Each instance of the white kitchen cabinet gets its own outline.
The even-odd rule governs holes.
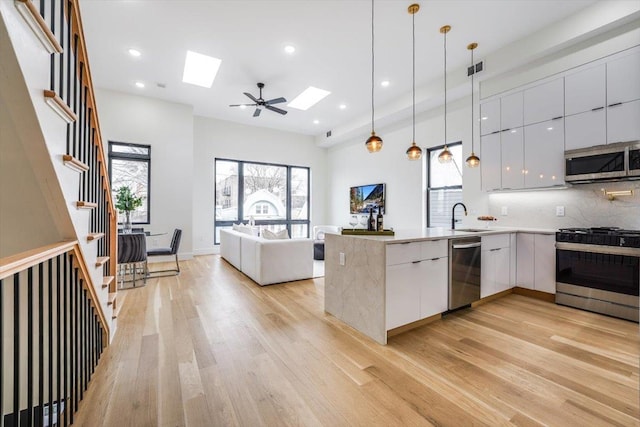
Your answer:
[[[517,274],[516,280],[517,286],[538,291],[555,294],[555,236],[542,234],[517,233]]]
[[[523,126],[523,92],[521,91],[502,97],[500,100],[500,114],[501,118],[500,125],[500,130],[506,130],[521,127]]]
[[[564,119],[561,118],[536,124],[525,126],[524,131],[524,178],[525,188],[538,188],[555,186],[564,184]]]
[[[446,311],[448,304],[448,243],[447,239],[386,245],[386,275],[385,279],[386,313],[386,329],[390,330],[425,318]]]
[[[640,140],[640,99],[635,101],[625,102],[621,104],[611,105],[607,108],[607,143],[635,141]],[[635,78],[640,81],[640,74]]]
[[[607,131],[606,109],[602,108],[597,110],[592,110],[566,117],[565,118],[565,150],[580,149],[605,144],[607,140]]]
[[[605,64],[599,64],[599,65],[587,68],[581,68],[576,72],[565,76],[565,116],[569,116],[606,107],[606,81]]]
[[[510,287],[516,286],[517,262],[517,233],[511,233],[510,236],[510,276],[509,281]]]
[[[564,82],[563,78],[558,78],[528,89],[524,90],[524,124],[528,125],[545,121],[564,116]]]
[[[481,135],[487,135],[499,131],[501,128],[500,97],[480,104],[480,129]]]
[[[524,167],[524,142],[523,138],[524,130],[521,126],[520,128],[515,128],[501,132],[501,185],[503,189],[519,189],[524,188],[524,177],[523,173]]]
[[[490,191],[502,188],[501,187],[501,152],[500,133],[486,135],[481,137],[481,149],[480,158],[482,159],[481,164],[481,186],[483,191]]]
[[[623,103],[640,99],[640,53],[636,48],[632,53],[607,62],[606,68],[607,72],[607,104],[610,105],[618,103]]]
[[[481,264],[481,298],[487,297],[511,288],[510,277],[510,234],[483,236],[482,239]]]

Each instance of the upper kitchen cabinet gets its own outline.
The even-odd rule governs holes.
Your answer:
[[[542,122],[564,116],[564,78],[558,78],[525,90],[524,93],[524,125],[528,125]]]
[[[606,64],[607,82],[607,105],[610,107],[616,104],[628,102],[640,99],[640,54],[636,49],[632,54],[610,61]]]
[[[523,128],[516,128],[501,132],[501,173],[502,189],[520,189],[524,188],[524,161]]]
[[[520,91],[503,97],[500,99],[501,105],[501,111],[500,118],[501,116],[500,130],[509,130],[514,128],[523,127],[523,92]]]
[[[606,106],[606,82],[605,63],[594,67],[581,70],[572,74],[568,74],[565,78],[565,115],[569,116],[580,113],[603,110]]]
[[[640,100],[633,100],[635,101],[626,102],[619,104],[610,105],[607,110],[607,143],[627,142],[640,140]]]
[[[538,188],[564,185],[564,118],[560,118],[524,127],[524,145],[525,179],[524,177],[525,188]]]
[[[485,135],[500,131],[501,129],[501,112],[500,99],[498,98],[491,101],[485,102],[480,105],[480,118],[481,116],[480,129],[481,135]]]
[[[502,166],[501,161],[501,142],[500,133],[493,133],[481,137],[481,185],[483,191],[491,191],[501,189],[501,170]]]

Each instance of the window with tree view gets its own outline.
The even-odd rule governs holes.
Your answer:
[[[276,232],[286,228],[292,238],[309,236],[309,168],[293,166],[221,159],[215,159],[215,243],[219,244],[219,229],[231,228],[234,223],[242,222],[246,223],[253,219],[258,227]]]
[[[438,157],[444,146],[428,149],[427,162],[428,160],[427,187],[427,223],[429,227],[443,227],[450,228],[451,214],[451,210],[454,204],[458,202],[462,202],[462,142],[447,145],[453,156],[453,160],[448,163],[440,163]]]
[[[142,205],[130,213],[131,222],[135,224],[147,224],[150,222],[149,195],[151,148],[149,145],[144,145],[116,142],[109,141],[109,150],[108,154],[109,168],[109,176],[114,200],[118,189],[124,186],[128,186],[134,195],[142,198]],[[124,213],[118,211],[118,223],[124,222]]]

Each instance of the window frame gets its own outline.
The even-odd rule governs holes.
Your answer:
[[[285,200],[286,206],[286,219],[255,219],[255,226],[268,225],[284,225],[291,236],[291,227],[298,224],[307,225],[307,230],[306,237],[308,238],[311,232],[310,227],[311,221],[310,217],[311,209],[311,168],[306,166],[290,165],[266,162],[232,159],[228,158],[216,157],[214,160],[214,245],[220,245],[217,236],[217,228],[230,227],[235,223],[240,223],[244,222],[244,201],[245,197],[244,192],[244,164],[253,164],[267,166],[282,167],[286,168],[286,172],[287,192]],[[215,209],[217,205],[217,169],[217,161],[234,162],[238,164],[238,199],[237,218],[234,220],[217,220],[215,217]],[[292,169],[306,169],[307,173],[307,196],[306,219],[291,219],[291,213],[292,191],[291,185],[292,173]],[[224,192],[226,188],[221,189]]]
[[[130,143],[115,141],[108,141],[108,164],[109,182],[111,186],[113,182],[112,171],[112,160],[118,160],[144,162],[148,163],[147,172],[147,187],[146,208],[147,216],[146,221],[132,221],[132,224],[150,225],[151,219],[150,201],[151,197],[151,145]],[[114,146],[142,148],[147,150],[149,154],[127,153],[118,152],[113,150]],[[111,189],[113,196],[113,186]],[[115,194],[114,197],[114,203],[115,201]]]
[[[427,166],[426,171],[427,169],[426,203],[427,227],[431,227],[431,208],[430,203],[431,197],[431,191],[450,190],[463,190],[463,184],[451,186],[437,187],[431,187],[431,169],[430,165],[431,153],[435,151],[439,151],[443,149],[445,144],[437,146],[431,147],[427,149],[427,153],[425,161]],[[457,141],[457,142],[446,144],[449,148],[457,146],[462,146],[462,141]],[[462,165],[458,165],[461,175],[463,170]]]

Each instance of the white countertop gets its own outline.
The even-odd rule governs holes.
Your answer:
[[[517,227],[468,227],[460,226],[459,230],[453,230],[441,227],[437,227],[420,229],[404,229],[394,230],[395,236],[382,236],[372,235],[358,236],[348,235],[344,237],[352,237],[360,239],[364,239],[380,241],[388,243],[404,243],[427,240],[435,240],[467,237],[519,232],[523,233],[544,234],[554,234],[558,230]],[[464,231],[466,230],[475,230],[473,231]]]

